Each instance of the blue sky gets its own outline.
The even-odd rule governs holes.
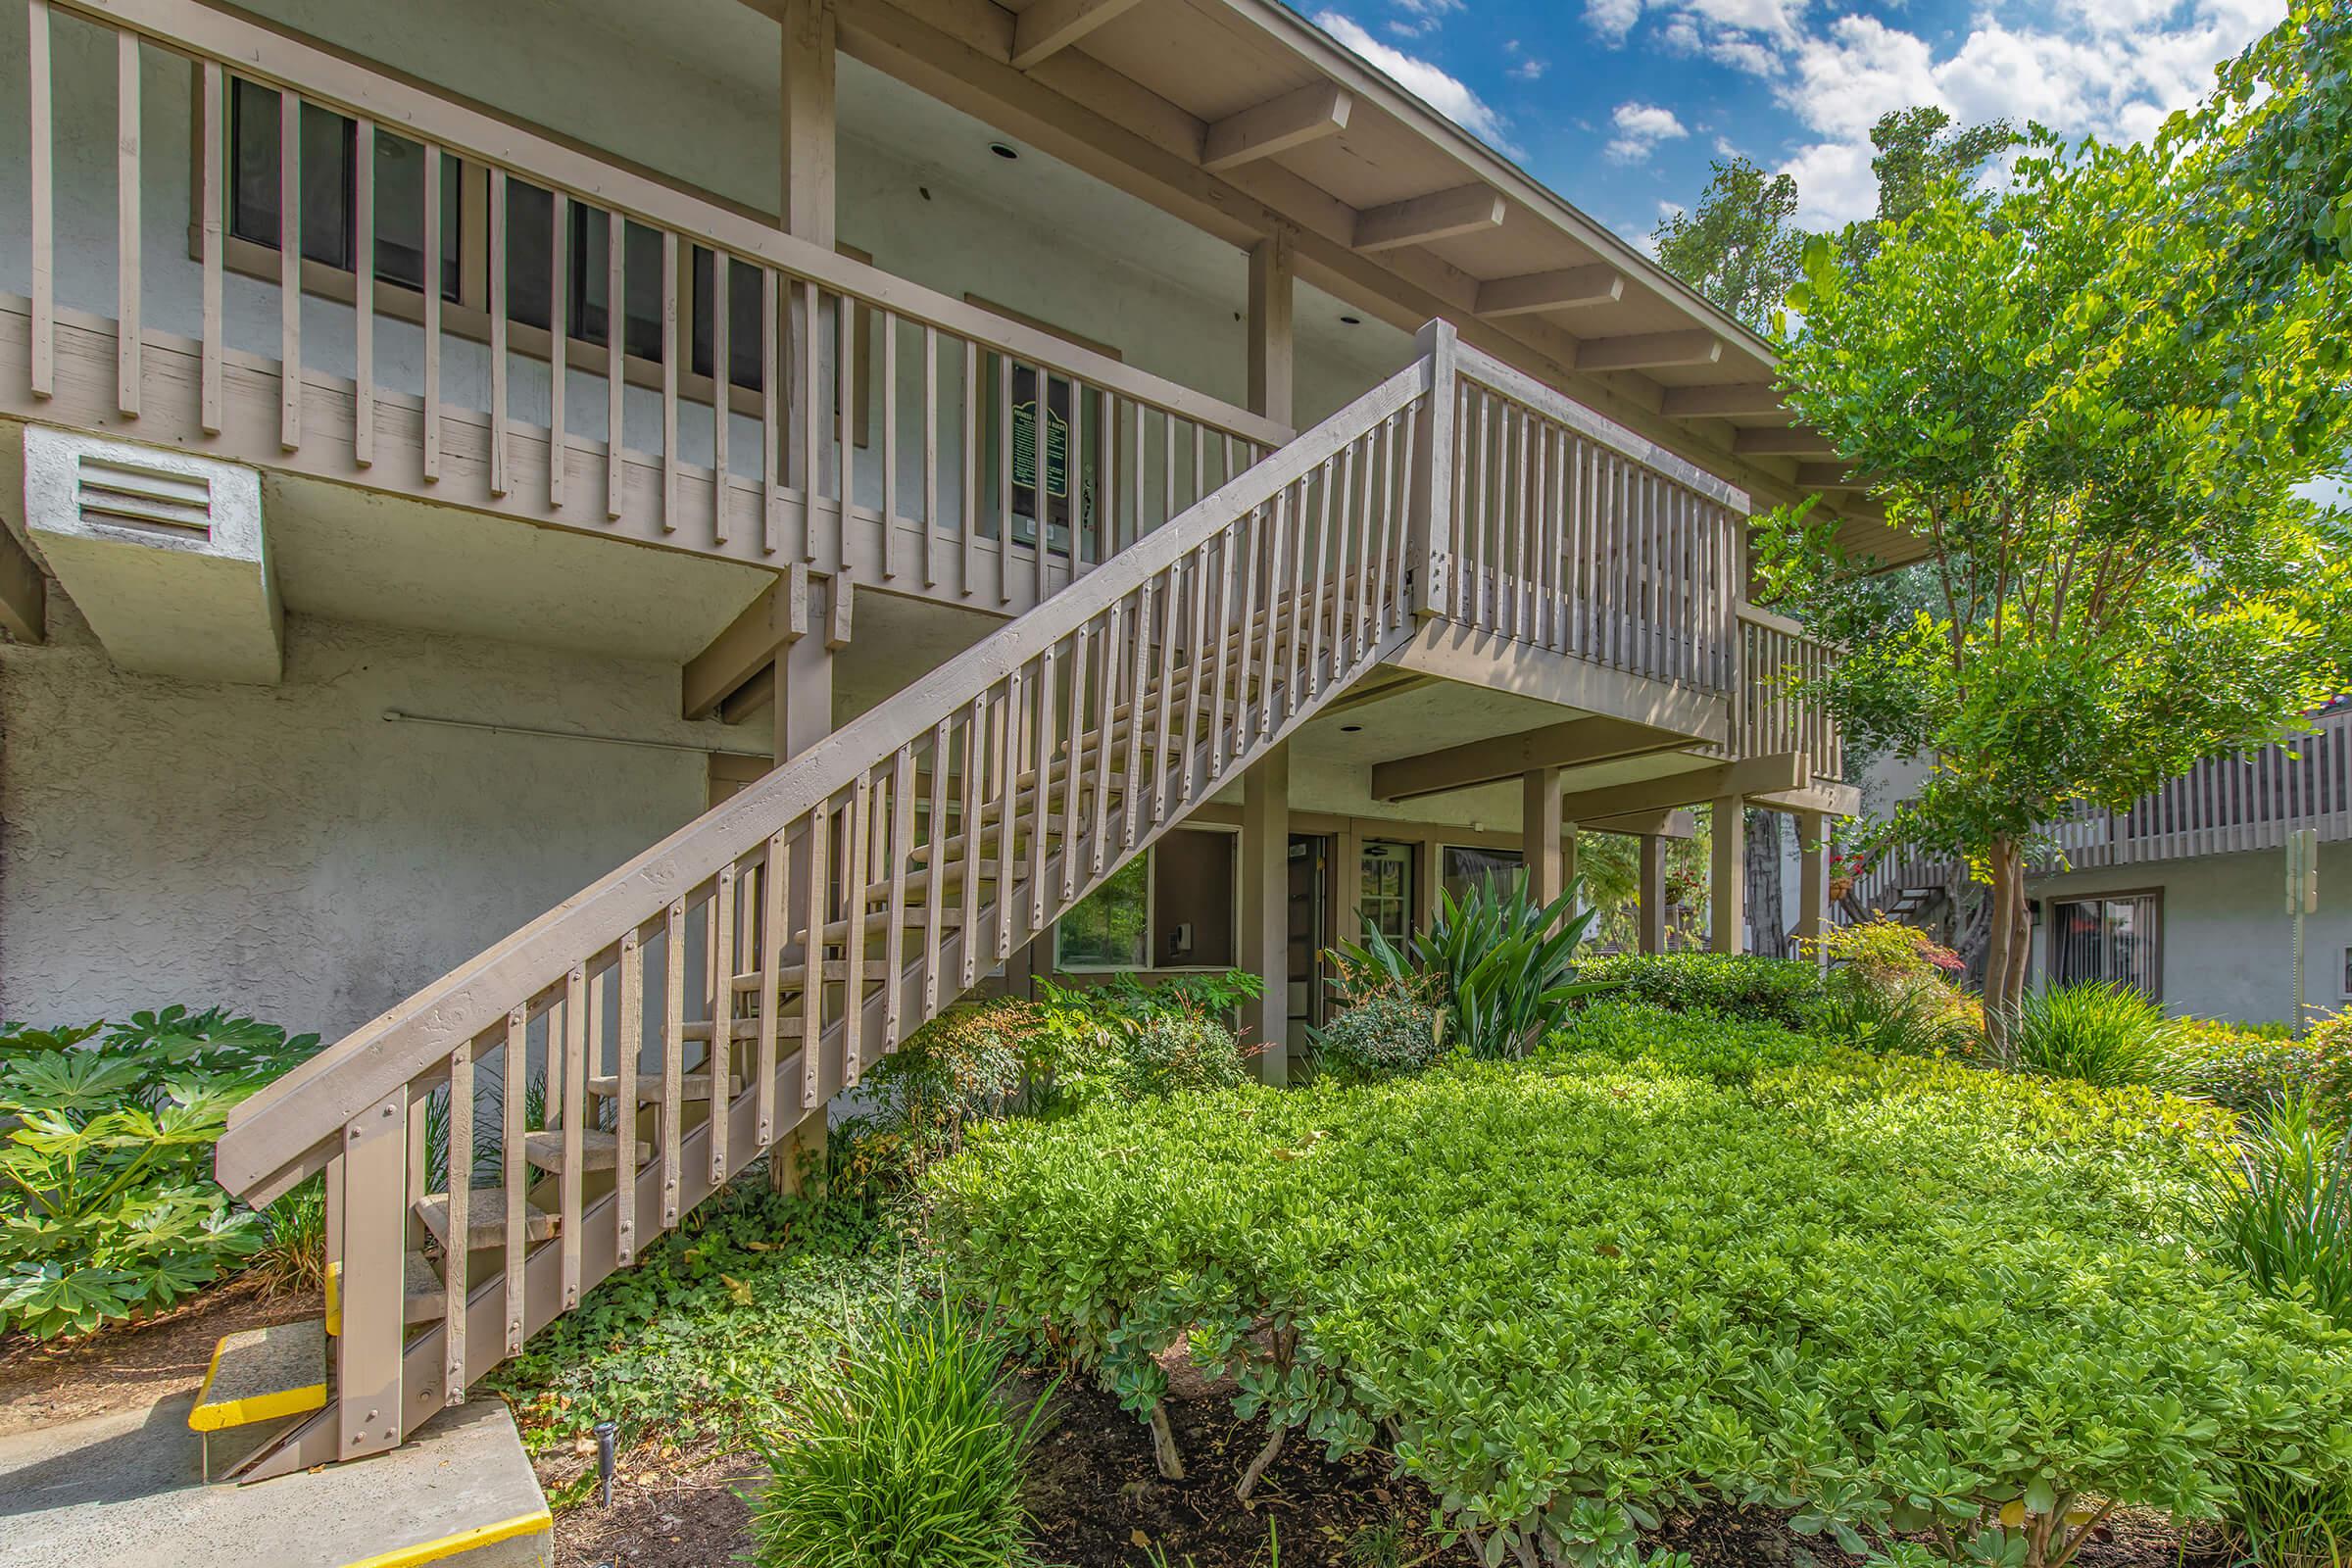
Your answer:
[[[2139,138],[2210,86],[2212,68],[2279,20],[2282,0],[1291,0],[1298,9],[1596,218],[1643,241],[1666,206],[1690,204],[1707,181],[1709,160],[1735,152],[1798,178],[1803,220],[1820,226],[1867,215],[1875,199],[1867,131],[1881,113],[1914,104],[1937,103],[1968,123],[2005,115],[2021,126],[2034,119],[2065,133]]]

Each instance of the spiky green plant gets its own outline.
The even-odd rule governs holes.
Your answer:
[[[2206,1189],[2206,1213],[2223,1250],[2266,1289],[2281,1296],[2307,1292],[2310,1303],[2344,1327],[2352,1328],[2352,1133],[2333,1130],[2314,1096],[2293,1093],[2251,1119],[2240,1138],[2217,1160]]]
[[[263,1215],[269,1236],[252,1259],[251,1270],[271,1295],[288,1295],[307,1290],[323,1289],[326,1274],[327,1242],[323,1178],[314,1178],[301,1184],[270,1204]]]
[[[1578,891],[1574,886],[1547,905],[1536,903],[1522,878],[1500,893],[1486,883],[1475,884],[1463,899],[1444,892],[1433,924],[1398,944],[1367,921],[1360,943],[1342,945],[1338,956],[1346,990],[1358,999],[1399,990],[1414,993],[1446,1009],[1452,1020],[1447,1034],[1475,1057],[1494,1058],[1522,1056],[1560,1021],[1570,1001],[1613,987],[1617,982],[1574,982],[1576,953],[1597,919],[1597,910],[1577,911]]]
[[[1022,1414],[1008,1409],[1004,1396],[1005,1347],[944,1298],[913,1309],[853,1339],[833,1376],[796,1396],[785,1427],[764,1445],[773,1477],[754,1509],[757,1561],[771,1568],[1014,1568],[1032,1560],[1021,1476],[1047,1402],[1042,1395]]]
[[[2140,1087],[2171,1088],[2179,1081],[2180,1021],[2168,1017],[2160,1004],[2128,987],[2099,982],[2083,982],[2028,993],[2006,1033],[2012,1063],[2021,1070],[2049,1077],[2074,1078],[2100,1088]]]

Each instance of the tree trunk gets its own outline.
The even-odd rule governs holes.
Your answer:
[[[1783,894],[1783,813],[1753,807],[1746,811],[1745,860],[1743,869],[1747,917],[1755,936],[1755,953],[1776,957],[1787,956],[1787,932]]]
[[[2012,1060],[2012,1025],[2025,991],[2031,949],[2031,921],[2026,899],[2026,878],[2021,848],[2015,840],[2001,836],[1990,847],[1991,889],[1984,998],[1988,1043],[1996,1059]]]

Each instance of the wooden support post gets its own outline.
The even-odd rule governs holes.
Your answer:
[[[1710,882],[1709,886],[1710,931],[1709,950],[1717,953],[1736,954],[1745,950],[1745,829],[1743,797],[1735,795],[1716,798],[1712,807]]]
[[[404,1086],[348,1123],[341,1151],[343,1185],[342,1323],[337,1341],[338,1455],[350,1459],[397,1447],[403,1437],[403,1266],[410,1240],[409,1092]]]
[[[790,233],[830,250],[837,241],[837,115],[836,82],[838,13],[835,0],[782,0],[777,13],[781,31],[779,88],[780,184],[778,214],[781,224]],[[809,400],[809,390],[818,385],[823,308],[813,287],[788,286],[784,382],[796,404]],[[820,427],[809,409],[794,407],[785,422],[785,480],[801,488],[810,503],[804,522],[805,554],[815,559],[815,508],[822,455],[810,435]]]
[[[1564,823],[1561,808],[1561,783],[1558,769],[1538,767],[1523,774],[1522,854],[1533,901],[1546,906],[1560,897],[1569,881],[1568,853],[1563,843]]]
[[[1277,233],[1257,243],[1249,256],[1249,346],[1248,390],[1250,409],[1287,425],[1295,422],[1294,287],[1294,243],[1287,234]]]
[[[1416,339],[1416,352],[1432,362],[1432,387],[1425,412],[1413,425],[1412,495],[1408,511],[1404,568],[1413,580],[1409,604],[1417,615],[1445,614],[1448,604],[1447,569],[1450,564],[1453,525],[1454,429],[1458,337],[1452,324],[1439,318],[1424,325]]]
[[[780,649],[775,670],[773,714],[774,758],[778,766],[812,748],[831,733],[835,650],[829,637],[813,630]],[[828,1111],[820,1105],[776,1143],[769,1154],[770,1187],[780,1193],[798,1193],[804,1160],[821,1165],[826,1146]],[[838,583],[825,578],[810,583],[810,616],[813,627],[827,626]],[[785,904],[791,909],[809,907],[807,879],[810,873],[809,856],[801,853],[792,859],[792,887]],[[803,1051],[816,1050],[816,1041],[803,1040]],[[799,1103],[797,1095],[786,1095],[783,1103]]]
[[[1800,900],[1795,929],[1802,955],[1819,965],[1827,961],[1818,942],[1827,929],[1831,817],[1824,812],[1795,812],[1800,863]]]
[[[1644,954],[1662,954],[1665,950],[1666,925],[1665,891],[1665,859],[1667,841],[1663,836],[1644,834],[1639,840],[1640,886],[1639,897],[1639,950]]]
[[[1243,919],[1241,964],[1265,982],[1262,997],[1243,1010],[1246,1041],[1265,1047],[1258,1058],[1260,1079],[1276,1085],[1288,1079],[1289,901],[1289,754],[1287,742],[1271,748],[1244,776],[1244,804],[1240,851]]]

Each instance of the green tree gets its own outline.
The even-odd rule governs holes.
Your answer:
[[[2047,826],[2080,807],[2119,808],[2207,757],[2284,737],[2302,712],[2343,687],[2352,658],[2352,527],[2296,493],[2352,436],[2343,383],[2309,351],[2329,292],[2308,265],[2259,312],[2232,276],[2212,225],[2186,220],[2219,176],[2215,142],[2184,137],[2154,147],[2066,149],[2037,136],[2008,192],[1987,195],[1946,175],[1854,266],[1817,242],[1788,303],[1805,318],[1783,363],[1791,402],[1871,482],[1891,526],[1925,540],[1936,603],[1908,612],[1800,506],[1768,518],[1759,544],[1767,589],[1850,651],[1821,692],[1865,742],[1938,760],[1927,783],[1882,836],[1966,855],[1991,886],[1985,991],[1997,1045],[2023,990],[2029,935],[2024,872]]]
[[[1712,177],[1693,214],[1674,213],[1659,223],[1652,234],[1660,263],[1744,324],[1763,331],[1799,276],[1807,234],[1792,222],[1799,195],[1793,178],[1786,173],[1770,175],[1741,156],[1712,163]]]
[[[1878,249],[1884,227],[1899,223],[1921,209],[1936,191],[1950,183],[1973,188],[1988,162],[2018,145],[2021,139],[2005,119],[1971,127],[1955,128],[1950,114],[1935,106],[1916,106],[1884,115],[1875,124],[1870,137],[1876,151],[1872,164],[1879,187],[1876,217],[1847,224],[1839,237],[1840,250],[1850,270],[1865,265]]]

